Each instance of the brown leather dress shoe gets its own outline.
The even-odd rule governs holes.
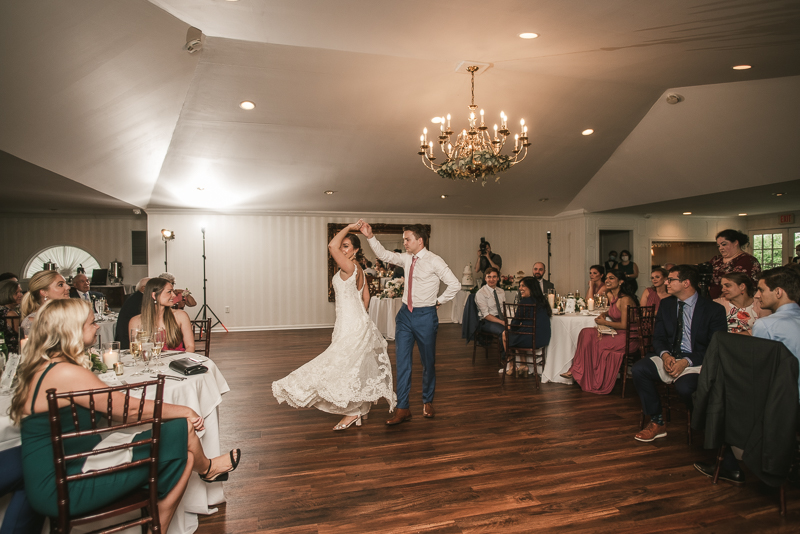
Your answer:
[[[635,439],[642,442],[651,442],[659,438],[664,438],[667,434],[665,425],[659,425],[651,421],[644,429],[635,435]]]
[[[386,421],[386,425],[396,425],[401,423],[412,419],[412,415],[410,409],[399,409],[399,408],[395,410],[394,416],[390,419]]]
[[[423,407],[423,416],[426,418],[433,418],[435,415],[435,411],[432,405],[432,403],[425,403]]]

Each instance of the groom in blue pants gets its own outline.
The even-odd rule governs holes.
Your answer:
[[[402,300],[403,304],[396,317],[397,409],[393,417],[386,421],[386,425],[396,425],[412,418],[409,403],[412,369],[412,352],[415,341],[419,349],[423,368],[423,417],[434,418],[433,400],[435,392],[435,347],[438,324],[437,310],[440,305],[453,299],[460,289],[460,283],[443,259],[427,249],[428,235],[424,225],[413,225],[404,230],[403,241],[407,253],[401,254],[387,251],[374,236],[370,225],[362,221],[361,231],[366,237],[376,257],[385,262],[403,266],[406,275]],[[448,286],[443,294],[437,298],[440,280]]]

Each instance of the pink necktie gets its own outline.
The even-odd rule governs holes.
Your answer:
[[[414,267],[416,260],[417,262],[417,258],[415,255],[412,259],[412,263],[409,271],[408,282],[408,293],[407,304],[409,312],[413,312],[412,288]]]

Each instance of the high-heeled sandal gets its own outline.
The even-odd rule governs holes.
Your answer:
[[[229,478],[229,473],[235,470],[239,465],[241,458],[241,449],[234,449],[229,452],[232,467],[227,471],[218,474],[212,478],[207,478],[212,468],[213,462],[209,459],[209,469],[203,474],[199,474],[201,480],[207,483],[220,482],[227,481]],[[236,457],[234,459],[234,452],[236,453]]]
[[[362,423],[362,417],[364,416],[359,415],[347,423],[343,425],[344,424],[339,423],[333,427],[333,431],[341,431],[345,430],[354,424],[358,427],[360,427]]]
[[[527,366],[522,367],[518,367],[516,370],[516,374],[517,378],[527,378],[528,371]]]
[[[560,376],[567,379],[572,379],[573,377],[573,375],[571,373],[567,372],[565,373],[561,373]]]

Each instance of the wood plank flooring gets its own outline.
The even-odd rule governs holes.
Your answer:
[[[227,500],[218,513],[200,519],[200,534],[261,532],[287,534],[404,533],[420,532],[440,534],[558,532],[581,533],[670,532],[800,532],[800,490],[790,486],[787,492],[788,514],[782,519],[778,512],[778,493],[751,476],[741,489],[721,482],[717,487],[691,467],[694,461],[711,458],[696,435],[693,446],[686,445],[686,413],[674,403],[668,437],[649,444],[634,441],[641,406],[631,384],[629,398],[621,399],[617,389],[606,397],[582,392],[578,387],[547,383],[535,392],[532,379],[508,379],[501,389],[494,352],[487,361],[479,351],[475,366],[471,362],[472,349],[460,339],[460,325],[440,325],[437,347],[436,419],[421,417],[421,369],[416,355],[411,397],[412,421],[393,427],[383,425],[389,410],[385,403],[375,406],[364,426],[337,433],[331,430],[339,417],[313,410],[297,410],[275,402],[270,385],[322,351],[330,342],[331,329],[213,334],[211,354],[232,387],[220,406],[222,448],[241,447],[243,462],[225,485]],[[389,343],[390,358],[394,361],[394,342]]]

